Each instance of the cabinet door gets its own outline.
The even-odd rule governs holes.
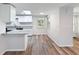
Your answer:
[[[0,19],[5,22],[7,22],[14,21],[16,16],[16,12],[15,7],[14,7],[10,5],[1,5],[0,8]]]
[[[1,5],[0,8],[0,20],[6,22],[9,20],[10,16],[10,7],[5,5]]]
[[[24,35],[19,34],[21,35],[17,34],[9,34],[11,35],[8,34],[4,36],[6,37],[4,38],[6,38],[9,51],[11,50],[12,51],[18,51],[16,50],[21,51],[25,50],[24,47],[25,47],[24,44],[25,43],[24,39]]]

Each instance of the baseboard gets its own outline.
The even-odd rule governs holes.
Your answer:
[[[0,54],[1,55],[2,55],[6,52],[8,51],[6,50],[5,50],[1,53]]]
[[[25,49],[8,49],[5,51],[25,51]]]
[[[73,47],[73,45],[62,45],[58,44],[58,42],[54,40],[53,41],[58,45],[56,46],[63,47]],[[54,37],[53,39],[55,39]],[[52,39],[52,38],[51,37],[51,39]]]
[[[54,39],[56,38],[50,37],[52,35],[47,34],[50,39],[53,40],[60,48],[60,44],[58,44]]]
[[[73,45],[64,45],[58,44],[58,42],[54,40],[53,41],[60,47],[73,47]],[[53,39],[55,39],[54,37]],[[52,38],[51,37],[51,39],[52,39]]]
[[[52,37],[48,32],[47,35],[51,40],[53,40],[60,48],[60,44],[57,44],[59,43],[55,40],[54,39],[56,38]]]
[[[73,47],[73,45],[61,45],[58,47]]]
[[[5,52],[10,51],[25,51],[25,49],[8,49],[4,50],[1,54],[0,52],[0,55],[3,55]]]

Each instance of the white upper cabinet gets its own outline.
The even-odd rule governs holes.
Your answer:
[[[9,21],[15,20],[16,15],[16,11],[14,6],[10,5],[0,5],[0,20],[4,22],[11,22]]]

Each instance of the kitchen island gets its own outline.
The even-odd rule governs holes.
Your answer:
[[[32,31],[33,30],[15,30],[8,32],[5,34],[3,34],[3,35],[7,43],[7,51],[25,51],[26,50],[29,36],[30,33],[31,35]]]

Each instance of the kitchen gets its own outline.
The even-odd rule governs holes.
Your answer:
[[[46,4],[42,3],[41,4],[39,3],[1,3],[0,6],[0,54],[3,55],[19,55],[15,53],[19,53],[21,55],[44,55],[48,54],[46,55],[58,54],[62,55],[62,53],[64,54],[68,53],[66,54],[75,54],[74,52],[67,52],[72,50],[70,50],[73,45],[73,9],[72,4],[62,3],[44,3]],[[73,51],[77,51],[76,52],[77,55],[79,53],[77,52],[79,49],[77,50],[73,48]],[[67,49],[63,48],[65,47],[69,47]],[[25,54],[22,54],[23,52]],[[64,50],[65,52],[62,51]],[[75,5],[74,3],[73,5]],[[20,53],[21,51],[22,53]]]
[[[2,40],[3,38],[4,40],[6,44],[5,43],[6,48],[3,48],[1,52],[0,53],[3,54],[7,51],[25,51],[27,47],[28,41],[29,38],[33,36],[31,35],[35,35],[35,34],[39,35],[41,33],[42,34],[46,34],[46,30],[45,30],[47,27],[47,15],[40,14],[38,15],[33,14],[35,15],[33,15],[30,10],[22,10],[21,14],[16,14],[16,8],[13,4],[7,3],[2,3],[0,6],[1,10],[0,8],[0,14],[1,12],[0,17],[2,19],[1,22],[3,22],[1,26],[4,25],[2,29],[5,29],[1,31]],[[37,19],[43,19],[45,22],[44,29],[43,26],[40,30],[41,25],[38,30],[36,23],[37,25]],[[8,20],[5,20],[6,19]]]

